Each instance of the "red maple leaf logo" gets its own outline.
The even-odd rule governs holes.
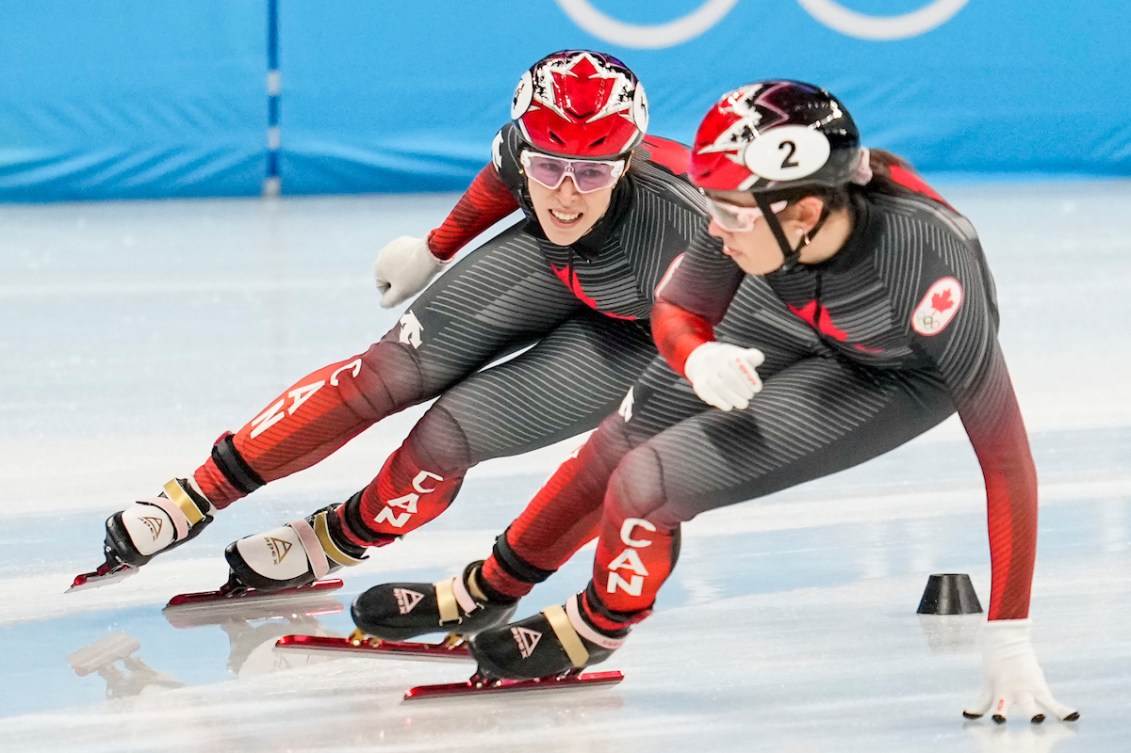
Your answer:
[[[576,274],[571,268],[560,269],[551,263],[551,267],[556,276],[571,290],[578,299],[595,310],[611,318],[626,320],[634,320],[636,316],[616,314],[608,311],[602,310],[598,301],[590,296],[584,291]]]
[[[612,92],[615,77],[602,73],[593,63],[587,55],[582,55],[568,72],[552,71],[553,84],[558,93],[557,101],[561,103],[575,116],[581,118],[588,118],[605,107]],[[585,111],[580,111],[578,106],[585,106]]]
[[[939,293],[932,295],[931,302],[932,306],[936,311],[941,312],[945,311],[953,306],[954,302],[951,297],[951,291],[947,289]]]
[[[831,316],[826,308],[820,305],[814,300],[799,308],[789,304],[790,310],[796,315],[823,334],[827,335],[838,341],[847,342],[847,333],[836,326],[833,322]]]

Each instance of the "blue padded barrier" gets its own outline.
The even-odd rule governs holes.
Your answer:
[[[491,137],[509,115],[509,98],[520,73],[542,54],[565,47],[597,47],[617,54],[639,73],[651,97],[652,131],[688,142],[703,111],[725,90],[757,78],[790,77],[819,83],[838,94],[854,113],[868,144],[890,147],[929,173],[1038,176],[1131,176],[1131,120],[1123,113],[1131,51],[1123,37],[1131,25],[1131,3],[1114,0],[1062,3],[994,0],[434,0],[0,0],[0,201],[256,194],[263,188],[288,194],[457,190],[488,160]]]
[[[0,201],[26,201],[259,194],[264,178],[266,142],[266,2],[257,0],[0,0]]]
[[[565,0],[522,3],[500,0],[460,3],[328,1],[315,4],[281,1],[283,136],[281,168],[285,193],[340,191],[419,191],[462,188],[487,159],[490,137],[508,115],[509,96],[522,70],[545,52],[568,46],[600,47],[618,55],[639,73],[651,96],[653,131],[688,142],[699,119],[719,93],[749,80],[778,76],[813,81],[837,93],[853,111],[868,143],[889,147],[931,173],[1059,175],[1131,175],[1131,123],[1120,108],[1131,88],[1125,81],[1131,57],[1123,36],[1131,26],[1131,2],[1035,3],[1011,0]]]

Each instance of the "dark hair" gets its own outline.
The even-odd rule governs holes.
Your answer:
[[[892,173],[894,168],[898,171],[910,172],[914,173],[914,169],[908,161],[890,152],[880,149],[870,149],[870,164],[873,174],[872,179],[864,189],[892,195],[904,195],[916,193],[911,189],[894,179]]]
[[[807,196],[813,196],[821,199],[829,211],[835,211],[848,206],[851,192],[856,191],[872,192],[895,196],[926,195],[941,201],[933,192],[917,191],[907,185],[907,177],[918,179],[913,166],[906,160],[888,151],[881,149],[869,149],[869,164],[872,171],[872,177],[868,184],[862,186],[851,183],[840,187],[823,189],[813,189],[791,192],[793,194],[784,198],[797,199]],[[903,180],[898,180],[893,173],[903,173]]]

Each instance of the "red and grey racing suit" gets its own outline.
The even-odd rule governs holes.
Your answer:
[[[677,261],[663,283],[653,315],[653,330],[663,358],[648,366],[617,413],[607,418],[575,457],[564,462],[498,542],[483,571],[487,585],[498,593],[519,597],[555,570],[587,540],[594,523],[600,532],[593,577],[581,602],[592,624],[613,632],[646,615],[677,559],[680,524],[703,512],[755,498],[854,466],[902,445],[957,411],[975,451],[985,479],[992,568],[990,619],[1024,618],[1028,614],[1037,530],[1037,483],[1027,435],[997,337],[998,317],[994,288],[976,232],[966,219],[941,202],[920,193],[897,196],[865,190],[852,196],[853,232],[843,248],[830,260],[758,277],[747,276],[716,248],[691,249]],[[762,349],[767,358],[759,370],[764,386],[745,410],[719,411],[699,401],[682,375],[687,356],[696,346],[714,340]],[[791,312],[794,327],[783,327],[761,293],[767,289]]]
[[[450,258],[471,239],[518,208],[526,216],[455,263],[412,302],[395,327],[365,351],[316,370],[288,387],[236,432],[222,436],[194,477],[208,498],[220,509],[264,484],[316,464],[386,415],[439,396],[377,476],[339,509],[345,533],[359,544],[385,543],[430,521],[450,505],[468,469],[486,459],[523,453],[591,429],[614,408],[657,352],[647,327],[656,284],[677,254],[719,245],[705,233],[702,199],[684,178],[687,150],[674,142],[650,137],[636,150],[631,168],[615,187],[608,210],[588,234],[568,248],[549,243],[535,220],[517,158],[522,144],[513,124],[499,131],[492,162],[483,169],[440,227],[429,235],[429,247],[439,258]],[[490,364],[525,347],[525,352],[496,365]]]

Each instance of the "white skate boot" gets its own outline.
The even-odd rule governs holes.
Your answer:
[[[155,556],[195,537],[212,521],[216,510],[191,479],[173,479],[166,483],[161,493],[154,498],[138,501],[107,519],[103,551],[106,561],[94,571],[77,575],[68,591],[109,584],[135,572]]]
[[[162,492],[155,498],[138,501],[124,510],[114,514],[106,522],[105,549],[107,556],[134,567],[139,567],[147,563],[155,556],[195,537],[212,521],[216,510],[191,479],[174,479],[165,484]]]
[[[229,545],[224,552],[231,570],[228,590],[254,589],[267,592],[311,584],[344,566],[356,565],[366,558],[365,549],[348,541],[342,534],[336,509],[340,505],[332,505],[316,512],[304,519],[300,519],[263,533],[243,538]]]

